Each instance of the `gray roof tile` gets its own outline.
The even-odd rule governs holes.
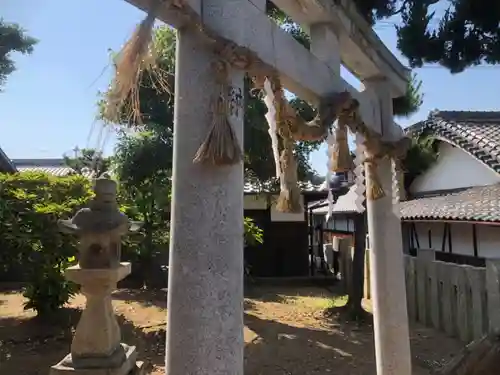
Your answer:
[[[474,187],[451,193],[430,197],[418,198],[400,203],[401,219],[426,220],[460,220],[490,222],[500,222],[500,184]]]
[[[445,140],[465,150],[496,172],[500,174],[500,164],[498,156],[500,153],[500,112],[447,111],[435,111],[429,116],[428,120],[418,123],[409,127],[405,130],[407,134],[420,134],[424,132],[428,132]]]

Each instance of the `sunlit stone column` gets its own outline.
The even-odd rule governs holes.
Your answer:
[[[379,180],[385,192],[385,196],[373,201],[367,194],[367,209],[370,251],[371,257],[370,262],[371,288],[373,307],[375,346],[376,352],[377,375],[411,375],[411,359],[407,310],[401,226],[400,219],[395,213],[393,203],[393,178],[392,167],[390,157],[378,161],[377,171]],[[374,90],[380,99],[383,133],[385,137],[391,137],[389,133],[393,122],[391,94],[387,82],[369,82],[366,87]],[[374,179],[367,165],[367,190]]]
[[[211,96],[218,90],[211,65],[215,57],[194,29],[183,28],[177,32],[174,128],[173,182],[167,328],[166,371],[167,375],[243,375],[243,164],[223,167],[213,167],[193,163],[193,157],[207,134],[211,121]],[[230,115],[230,121],[242,145],[243,131],[243,108]],[[240,71],[231,71],[232,87],[242,90],[244,73]]]

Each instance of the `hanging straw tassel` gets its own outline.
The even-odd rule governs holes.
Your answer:
[[[337,121],[337,125],[335,129],[335,142],[331,145],[330,160],[330,167],[332,172],[339,173],[348,171],[352,169],[353,163],[348,144],[347,133],[347,127],[345,123],[341,121]]]
[[[276,206],[277,211],[285,213],[302,213],[301,196],[301,192],[297,183],[297,165],[293,151],[294,145],[292,139],[284,139],[284,148],[282,151],[280,159],[281,169],[280,183],[281,191]]]
[[[233,129],[227,118],[227,103],[224,98],[219,97],[215,105],[212,126],[206,138],[198,150],[194,158],[193,162],[198,163],[208,164],[216,166],[231,165],[239,163],[242,159],[242,152]]]
[[[242,161],[242,151],[235,133],[228,119],[228,114],[229,104],[227,99],[228,93],[228,72],[227,65],[223,62],[219,62],[216,67],[217,71],[217,76],[216,78],[219,83],[220,90],[215,100],[213,111],[213,118],[211,128],[206,138],[198,150],[193,160],[194,163],[200,163],[218,166],[233,165]]]
[[[368,176],[367,181],[367,188],[366,193],[367,199],[374,201],[385,197],[385,193],[378,177],[377,168],[377,164],[374,157],[372,157],[365,160],[366,171]]]
[[[114,80],[110,90],[107,94],[107,103],[104,116],[112,121],[117,121],[120,112],[128,98],[131,102],[133,115],[140,123],[140,109],[138,97],[138,87],[142,71],[154,65],[154,58],[151,52],[150,47],[152,40],[153,29],[157,11],[162,1],[157,0],[152,0],[152,4],[149,12],[144,20],[140,23],[131,37],[127,42],[118,55],[115,67],[116,71]]]
[[[268,78],[266,77],[263,84],[265,95],[263,100],[266,105],[268,110],[265,116],[269,126],[268,132],[270,136],[273,155],[275,162],[276,172],[276,176],[278,179],[281,175],[281,171],[279,150],[279,146],[277,130],[276,117],[275,99],[273,90],[270,82]]]
[[[301,192],[298,186],[297,165],[294,154],[294,141],[291,133],[289,121],[286,112],[286,104],[287,104],[279,78],[275,76],[269,78],[272,84],[274,95],[274,105],[276,112],[276,124],[279,135],[282,139],[283,149],[280,156],[280,165],[281,169],[280,180],[280,194],[275,208],[280,212],[287,213],[302,213],[301,196]]]

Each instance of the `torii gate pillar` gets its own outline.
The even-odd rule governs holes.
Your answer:
[[[377,375],[412,375],[406,296],[402,243],[401,223],[393,204],[394,187],[393,180],[392,162],[390,158],[377,159],[377,175],[385,193],[384,197],[372,201],[367,194],[367,211],[370,257],[371,292],[373,304],[374,332],[376,359]],[[367,83],[367,88],[375,90],[380,102],[382,129],[393,122],[392,105],[392,99],[389,88],[385,81]],[[369,187],[372,179],[371,174],[367,172],[366,181]]]
[[[211,65],[216,57],[194,27],[186,26],[177,31],[176,69],[175,86],[173,178],[167,329],[166,374],[171,375],[243,375],[243,369],[243,213],[243,162],[232,166],[216,167],[193,163],[193,158],[208,132],[211,121],[211,99],[218,88]],[[243,145],[243,109],[230,114],[229,119],[241,145]],[[243,89],[244,71],[230,70],[231,86],[238,91]]]

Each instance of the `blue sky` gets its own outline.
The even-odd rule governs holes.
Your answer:
[[[9,77],[7,84],[0,96],[1,129],[2,133],[0,145],[10,158],[41,158],[58,157],[76,147],[99,147],[104,144],[107,153],[112,151],[114,140],[112,133],[99,138],[100,125],[95,123],[97,92],[106,88],[110,81],[112,73],[108,49],[118,50],[145,15],[122,0],[1,0],[1,14],[6,21],[19,23],[33,36],[40,40],[32,56],[15,56],[18,70]],[[404,127],[426,117],[432,109],[453,110],[500,110],[500,67],[478,67],[457,75],[452,75],[442,68],[432,66],[416,70],[423,83],[424,103],[420,111],[410,118],[396,119]],[[395,31],[391,22],[385,21],[374,28],[387,46],[405,63],[396,49]],[[321,173],[325,173],[326,167],[325,147],[311,156],[312,165]],[[358,86],[347,74],[346,78],[351,84]]]

